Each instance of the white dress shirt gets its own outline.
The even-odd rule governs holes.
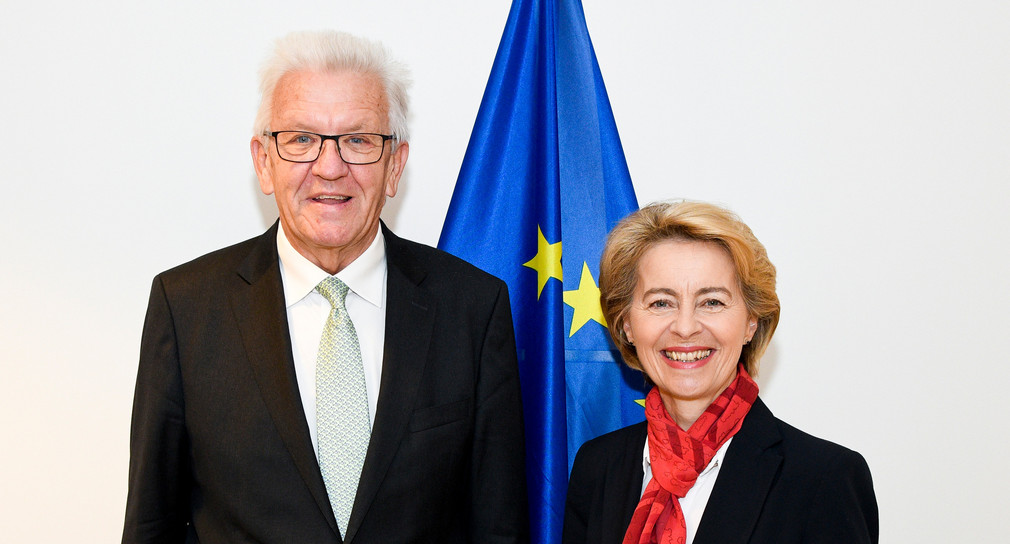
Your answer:
[[[699,475],[694,485],[683,498],[678,500],[684,515],[686,526],[686,539],[685,544],[692,544],[705,509],[716,481],[717,477],[728,447],[732,440],[731,436],[717,451],[707,466]],[[643,455],[643,465],[644,475],[642,487],[642,494],[652,478],[648,438],[645,444]]]
[[[320,340],[331,308],[329,302],[315,290],[316,285],[329,275],[295,250],[280,227],[277,236],[277,245],[297,382],[314,450],[318,455],[315,388],[317,355]],[[336,275],[349,289],[345,304],[358,337],[364,369],[370,424],[374,424],[381,375],[385,326],[386,296],[386,257],[384,239],[380,230],[371,244],[361,255]]]

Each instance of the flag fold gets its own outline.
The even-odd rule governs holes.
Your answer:
[[[579,0],[514,0],[475,123],[439,241],[440,247],[503,279],[508,284],[516,334],[523,397],[533,542],[559,542],[568,474],[578,447],[586,440],[645,418],[637,401],[645,397],[641,375],[625,367],[609,338],[599,302],[598,267],[605,235],[621,218],[638,208],[618,132]]]

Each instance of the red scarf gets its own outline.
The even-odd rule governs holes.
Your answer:
[[[744,418],[757,398],[758,386],[740,364],[737,377],[704,412],[686,432],[680,428],[665,409],[658,389],[654,386],[647,396],[645,411],[648,428],[649,452],[653,478],[648,484],[634,513],[622,544],[682,544],[686,538],[686,524],[678,499],[684,497],[693,486],[700,472],[704,470],[720,447],[740,429]]]

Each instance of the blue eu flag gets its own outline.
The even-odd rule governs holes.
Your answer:
[[[642,420],[643,380],[637,372],[626,369],[609,338],[599,302],[598,266],[605,235],[620,219],[638,208],[616,126],[579,0],[514,0],[462,165],[438,246],[505,280],[509,287],[518,349],[526,433],[527,465],[533,542],[559,542],[569,470],[579,446],[592,437]]]

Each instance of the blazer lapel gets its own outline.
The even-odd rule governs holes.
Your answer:
[[[643,461],[643,453],[647,437],[647,422],[641,422],[635,426],[635,430],[630,440],[624,442],[623,455],[613,467],[608,468],[608,482],[605,488],[608,494],[612,488],[615,504],[613,508],[605,506],[604,510],[608,512],[605,517],[600,542],[619,542],[623,540],[642,495],[642,483],[644,478]]]
[[[743,544],[749,541],[764,505],[765,500],[782,462],[782,457],[772,446],[780,442],[781,438],[772,414],[759,398],[748,413],[740,430],[733,438],[704,513],[694,543],[699,544]]]
[[[314,452],[297,384],[276,246],[277,223],[258,239],[253,250],[238,269],[239,283],[232,296],[232,305],[242,337],[245,349],[263,398],[277,430],[303,479],[334,532],[338,535],[337,526]]]
[[[382,225],[386,246],[387,270],[385,337],[379,395],[374,424],[345,541],[351,542],[366,513],[373,502],[407,428],[415,404],[419,384],[425,368],[434,321],[436,301],[420,285],[427,273],[410,258],[409,247]]]

